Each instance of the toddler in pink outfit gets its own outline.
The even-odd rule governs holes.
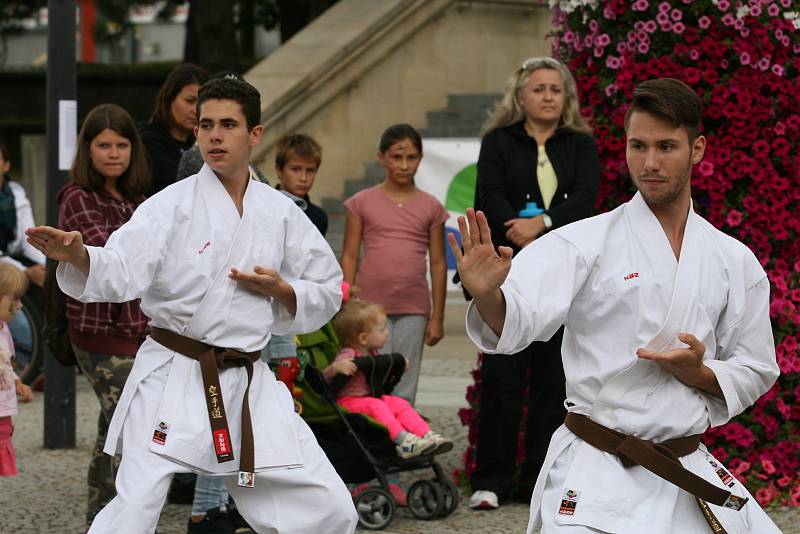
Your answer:
[[[348,411],[367,415],[387,427],[391,439],[395,442],[398,456],[402,458],[409,458],[425,454],[439,454],[453,449],[453,442],[431,430],[428,424],[405,399],[392,395],[372,396],[363,371],[359,371],[353,359],[374,356],[387,341],[386,315],[379,305],[351,298],[343,307],[334,321],[334,326],[342,346],[334,361],[322,372],[329,383],[337,374],[351,377],[338,393],[337,402]]]
[[[17,476],[16,459],[11,437],[13,432],[12,416],[17,414],[17,396],[24,402],[30,402],[33,396],[31,388],[23,383],[13,370],[12,363],[14,352],[13,341],[7,324],[21,307],[20,299],[27,289],[28,282],[24,273],[15,266],[5,263],[0,263],[0,476]]]

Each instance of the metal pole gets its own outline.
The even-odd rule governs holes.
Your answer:
[[[47,166],[47,225],[57,226],[58,210],[56,194],[69,178],[64,162],[72,158],[70,143],[76,127],[77,109],[75,105],[77,92],[76,79],[76,0],[48,0],[46,108]],[[52,449],[75,447],[75,425],[76,415],[75,392],[75,367],[63,367],[55,359],[46,348],[45,360],[44,447]]]

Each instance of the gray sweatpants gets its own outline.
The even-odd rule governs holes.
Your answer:
[[[387,315],[387,327],[389,331],[389,340],[380,352],[384,353],[400,353],[408,359],[409,364],[401,380],[393,390],[392,394],[403,398],[413,406],[415,401],[421,366],[422,352],[424,343],[424,339],[428,318],[422,315],[402,314],[404,315]]]

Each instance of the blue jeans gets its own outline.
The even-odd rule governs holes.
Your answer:
[[[220,507],[227,507],[229,495],[224,483],[224,477],[220,476],[209,476],[197,475],[191,514],[194,515],[205,515],[208,510]]]
[[[294,334],[286,335],[275,335],[273,334],[265,348],[262,350],[261,359],[266,362],[277,359],[297,356],[297,348]]]

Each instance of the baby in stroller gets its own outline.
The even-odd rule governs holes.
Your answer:
[[[428,424],[405,399],[390,394],[408,364],[405,358],[397,354],[379,354],[379,349],[385,344],[388,334],[385,314],[379,305],[356,299],[349,299],[334,320],[334,328],[342,346],[334,361],[323,372],[324,377],[336,394],[338,404],[350,412],[364,414],[386,426],[400,458],[407,459],[422,455],[435,455],[450,451],[453,447],[453,441],[431,430]]]

